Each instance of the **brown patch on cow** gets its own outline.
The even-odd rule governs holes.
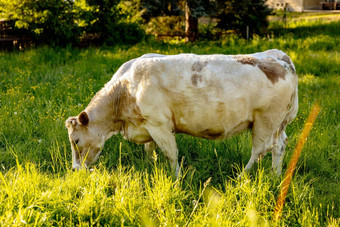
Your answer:
[[[296,72],[291,60],[288,55],[283,55],[281,58],[282,61],[286,62],[289,66],[290,70],[294,73]]]
[[[202,76],[198,74],[193,74],[191,78],[192,84],[195,86],[197,86],[198,82],[202,82]]]
[[[260,70],[264,73],[270,81],[274,84],[281,78],[281,79],[285,79],[286,71],[284,67],[274,59],[272,58],[268,58],[262,59],[260,60],[252,56],[246,55],[237,55],[233,57],[239,62],[243,64],[248,64],[254,66],[258,66]],[[290,61],[289,57],[287,56],[289,61]]]
[[[287,62],[285,63],[291,64],[291,60],[290,59],[287,55],[283,55],[281,59],[281,60]]]
[[[240,63],[243,64],[248,64],[254,66],[257,64],[258,64],[258,59],[252,56],[246,55],[237,55],[233,57]]]
[[[122,83],[118,83],[114,88],[112,93],[110,95],[112,99],[113,97],[113,104],[112,108],[114,111],[114,120],[116,121],[120,121],[126,119],[124,118],[132,119],[140,123],[144,121],[144,119],[141,114],[141,112],[136,102],[136,98],[132,96],[129,92],[127,88],[127,85]]]
[[[286,71],[284,67],[272,58],[265,58],[258,62],[258,66],[265,74],[272,84],[275,84],[281,77],[281,79],[285,79]]]
[[[206,62],[198,62],[200,61],[196,62],[192,65],[192,71],[195,72],[200,72],[206,67],[208,63]]]

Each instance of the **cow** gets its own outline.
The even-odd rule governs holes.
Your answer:
[[[179,176],[178,150],[175,138],[175,133],[183,133],[198,137],[210,139],[225,139],[248,129],[252,129],[252,147],[250,160],[245,166],[244,171],[251,169],[253,163],[268,152],[272,152],[272,167],[276,173],[280,174],[287,138],[285,131],[287,125],[295,119],[298,109],[298,79],[294,65],[288,55],[279,50],[274,49],[263,52],[243,55],[206,55],[186,54],[172,55],[146,54],[123,64],[113,76],[111,80],[95,95],[87,107],[77,116],[68,118],[65,124],[68,130],[69,138],[71,144],[73,167],[77,169],[93,164],[98,158],[106,140],[119,133],[126,139],[139,144],[145,144],[145,149],[149,152],[157,145],[169,160],[172,171],[175,176]]]

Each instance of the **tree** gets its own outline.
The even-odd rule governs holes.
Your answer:
[[[250,29],[250,33],[254,33],[261,34],[268,25],[266,17],[272,12],[266,5],[264,0],[172,0],[168,1],[164,0],[141,0],[142,6],[144,8],[143,17],[148,22],[150,18],[167,15],[168,16],[181,15],[185,15],[185,31],[186,41],[194,41],[199,37],[198,24],[198,19],[203,16],[216,17],[219,21],[216,27],[227,30],[234,30],[240,33],[244,36],[246,36],[246,31],[247,25]]]
[[[14,22],[16,28],[28,31],[30,35],[34,37],[36,41],[52,45],[65,45],[71,43],[78,43],[80,35],[87,34],[93,34],[104,44],[113,45],[119,43],[136,43],[143,37],[144,33],[140,28],[136,18],[129,14],[133,12],[126,7],[140,0],[127,0],[123,1],[119,0],[0,0],[0,17]]]
[[[198,37],[198,21],[199,17],[212,15],[215,12],[216,8],[216,2],[211,0],[185,0],[185,13],[186,27],[185,31],[186,35],[186,41],[190,41],[191,42],[195,41]]]
[[[228,30],[234,30],[240,33],[245,37],[246,35],[246,29],[248,25],[250,33],[261,34],[268,25],[267,16],[271,14],[271,11],[265,3],[265,0],[227,0],[229,1],[218,0],[220,10],[217,17],[219,20],[217,27]]]
[[[0,17],[10,20],[15,22],[15,27],[19,29],[24,29],[29,31],[36,40],[49,44],[64,45],[65,43],[74,42],[79,32],[78,28],[74,22],[75,20],[75,16],[73,10],[73,6],[74,2],[71,0],[0,0]]]
[[[131,14],[136,12],[137,8],[128,9],[128,7],[139,3],[139,0],[122,1],[120,0],[79,0],[82,4],[78,4],[79,16],[82,26],[83,32],[87,33],[96,34],[100,37],[100,42],[109,45],[114,45],[120,43],[136,43],[145,35],[138,23],[138,19]]]
[[[167,15],[165,16],[170,16],[185,15],[185,32],[187,41],[195,41],[198,37],[198,21],[199,17],[206,16],[210,15],[215,9],[215,1],[211,0],[172,0],[168,1],[164,0],[141,0],[144,10],[143,17],[147,22],[153,17],[162,16]]]
[[[183,13],[179,6],[179,0],[168,0],[170,1],[162,0],[141,0],[141,7],[143,8],[142,17],[146,22],[149,22],[151,18],[161,16],[175,16],[182,15]]]

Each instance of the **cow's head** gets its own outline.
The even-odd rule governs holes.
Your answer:
[[[99,132],[98,128],[94,122],[91,122],[91,120],[86,112],[83,112],[76,117],[69,117],[65,124],[68,130],[69,138],[71,144],[72,152],[72,168],[78,169],[82,167],[86,167],[94,163],[98,158],[100,154],[105,142],[105,137]]]

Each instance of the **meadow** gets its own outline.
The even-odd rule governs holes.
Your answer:
[[[20,52],[0,52],[0,226],[166,226],[340,226],[340,154],[339,150],[340,126],[339,118],[340,104],[340,18],[325,20],[319,14],[308,20],[299,19],[299,15],[290,17],[285,27],[277,21],[271,23],[272,33],[264,38],[257,36],[248,41],[232,36],[213,42],[204,41],[192,44],[147,41],[131,46],[92,48],[82,49],[41,47]],[[86,106],[94,95],[111,77],[124,62],[146,53],[178,54],[183,53],[210,54],[238,54],[262,51],[273,48],[281,49],[291,57],[296,67],[299,79],[299,111],[296,119],[288,127],[286,132],[289,138],[283,169],[285,171],[305,122],[314,103],[318,103],[322,108],[304,147],[288,192],[281,219],[273,220],[273,213],[283,177],[276,177],[271,170],[271,155],[267,154],[249,173],[238,179],[238,175],[250,157],[251,135],[249,131],[224,141],[211,141],[180,134],[176,136],[184,176],[178,180],[172,179],[168,163],[162,153],[158,149],[150,159],[141,146],[128,142],[117,136],[108,140],[98,162],[91,171],[71,171],[71,150],[64,122],[70,116],[78,115]]]

